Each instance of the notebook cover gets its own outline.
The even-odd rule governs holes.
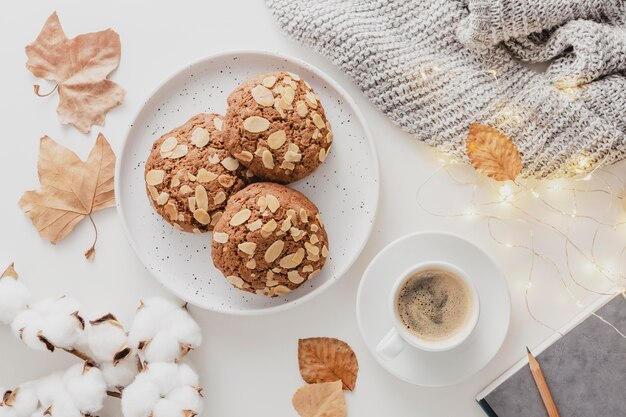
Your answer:
[[[607,324],[594,315],[588,315],[593,309],[585,314],[585,318],[566,327],[567,334],[554,340],[549,340],[541,353],[535,354],[541,366],[561,416],[582,417],[611,417],[626,416],[626,339]],[[526,360],[522,360],[483,392],[477,399],[480,405],[489,417],[547,417],[547,413],[532,377]],[[605,304],[597,310],[597,314],[612,324],[626,335],[626,299],[621,294],[604,300]]]

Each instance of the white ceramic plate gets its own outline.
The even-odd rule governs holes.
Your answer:
[[[366,270],[360,283],[357,299],[357,317],[360,330],[367,346],[378,362],[388,371],[399,378],[416,385],[436,387],[459,383],[484,368],[500,349],[507,333],[510,317],[510,297],[507,284],[501,271],[486,253],[469,241],[452,234],[437,232],[423,232],[404,236],[385,247],[372,261]],[[389,360],[383,358],[376,353],[376,346],[393,325],[389,304],[389,294],[396,279],[411,266],[426,261],[444,261],[455,265],[465,271],[476,286],[481,304],[479,320],[472,335],[458,347],[446,352],[426,352],[407,346],[396,358]]]
[[[379,178],[376,152],[364,119],[356,104],[339,85],[318,69],[297,59],[262,51],[234,51],[211,56],[184,68],[165,81],[147,100],[132,124],[117,162],[116,185],[117,208],[128,238],[141,261],[166,288],[184,300],[202,308],[232,314],[258,314],[281,311],[310,299],[329,287],[342,276],[358,257],[370,234],[377,209]],[[311,85],[323,104],[334,132],[333,148],[325,162],[311,175],[290,185],[303,193],[320,208],[329,238],[330,254],[322,273],[285,297],[271,298],[247,293],[232,287],[212,264],[210,249],[211,233],[198,235],[177,231],[153,211],[146,195],[143,175],[145,162],[153,142],[164,133],[200,112],[226,113],[226,96],[245,79],[258,73],[285,69],[298,74]]]

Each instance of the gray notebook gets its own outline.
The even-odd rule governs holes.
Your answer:
[[[621,295],[605,297],[563,329],[564,336],[555,336],[533,351],[542,368],[561,417],[626,417],[626,339],[608,324],[590,313],[594,312],[616,327],[622,334],[626,334],[626,298]],[[547,414],[529,369],[527,360],[523,359],[486,388],[476,399],[489,417],[546,417]],[[520,354],[526,350],[520,345]]]

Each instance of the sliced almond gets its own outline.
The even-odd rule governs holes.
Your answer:
[[[215,242],[223,244],[227,242],[229,237],[230,236],[226,233],[222,232],[214,232],[213,235],[213,239]]]
[[[319,228],[317,224],[311,224],[311,226],[310,227],[312,232],[316,232],[320,229]]]
[[[305,251],[303,248],[299,248],[296,252],[287,255],[280,260],[279,264],[282,268],[291,269],[295,268],[304,260]]]
[[[169,158],[174,159],[182,158],[183,157],[187,155],[188,151],[188,146],[185,144],[181,144],[176,146],[169,157]]]
[[[233,176],[225,174],[223,174],[218,177],[218,180],[219,184],[226,188],[229,188],[233,186],[236,180],[237,179]]]
[[[159,194],[159,193],[155,186],[151,185],[149,187],[148,185],[148,190],[153,200],[155,200],[158,198]]]
[[[181,194],[185,195],[193,192],[193,190],[189,185],[183,184],[185,185],[181,186],[179,190]]]
[[[156,201],[158,205],[165,205],[169,199],[169,194],[165,192],[161,192],[157,198]]]
[[[312,135],[312,138],[315,139],[316,139],[322,136],[320,130],[316,128]]]
[[[201,168],[198,172],[196,178],[198,182],[206,183],[210,182],[214,180],[219,176],[213,172],[209,171],[204,168]]]
[[[306,232],[301,232],[301,233],[294,236],[293,237],[293,238],[295,242],[299,242],[301,240],[306,236]]]
[[[297,237],[304,232],[301,230],[295,227],[291,227],[289,230],[290,233],[292,237]]]
[[[266,197],[268,207],[272,213],[276,212],[280,206],[280,202],[279,202],[278,198],[271,194],[267,194]]]
[[[209,163],[213,164],[214,165],[219,163],[220,161],[219,155],[216,153],[211,155],[210,155],[208,159]]]
[[[323,162],[326,158],[327,154],[326,153],[326,149],[322,148],[321,147],[318,158],[320,162]]]
[[[197,177],[193,174],[191,172],[187,172],[187,179],[192,182],[195,182],[197,179]]]
[[[213,120],[214,126],[218,131],[222,131],[223,124],[223,120],[221,118],[215,117]]]
[[[174,176],[171,180],[170,182],[170,186],[173,187],[178,187],[180,184],[180,178],[178,176]]]
[[[296,109],[297,113],[300,117],[304,117],[306,116],[308,112],[308,108],[304,101],[300,100],[296,102]]]
[[[172,136],[170,137],[169,137],[163,141],[160,147],[160,152],[163,153],[171,152],[175,149],[178,144],[178,140],[176,136]]]
[[[302,268],[302,272],[304,273],[311,272],[313,271],[313,267],[310,265],[306,265]]]
[[[334,135],[332,131],[329,131],[326,136],[326,141],[327,143],[331,143],[333,141]]]
[[[163,170],[150,170],[146,175],[146,183],[149,185],[153,186],[161,184],[163,182],[165,175],[165,171]]]
[[[286,86],[288,87],[283,87],[281,94],[282,98],[280,99],[290,106],[293,101],[295,96],[295,90],[290,86]]]
[[[225,159],[221,161],[222,166],[224,166],[227,170],[232,171],[236,171],[239,166],[239,162],[238,160],[230,156],[225,158]]]
[[[202,233],[202,231],[201,230],[197,228],[193,228],[192,231],[193,233],[198,234]]]
[[[226,194],[222,191],[220,191],[214,196],[213,200],[215,205],[223,203],[226,199]]]
[[[188,204],[190,212],[195,212],[196,208],[196,201],[195,197],[189,197],[188,200]]]
[[[165,212],[170,220],[172,221],[176,220],[178,215],[178,211],[176,205],[172,202],[168,202],[164,207]]]
[[[218,211],[220,212],[215,212],[212,216],[211,225],[215,226],[221,217],[222,217],[223,213],[224,212]]]
[[[290,218],[290,219],[294,224],[297,223],[297,219],[295,210],[291,209],[288,209],[286,213],[287,217]]]
[[[300,153],[296,153],[292,151],[287,151],[284,156],[285,161],[290,162],[300,162],[302,158],[302,156]]]
[[[244,280],[237,276],[231,275],[226,277],[229,282],[236,287],[241,289],[244,285]]]
[[[319,255],[311,254],[313,253],[308,253],[307,256],[307,260],[315,262],[315,261],[319,261],[320,257]]]
[[[251,256],[255,253],[257,244],[253,242],[244,242],[239,244],[238,243],[238,248],[243,252]]]
[[[208,197],[207,192],[204,186],[200,185],[197,185],[195,189],[195,193],[196,203],[199,209],[202,209],[206,211],[208,210]]]
[[[235,157],[236,158],[244,162],[249,162],[253,160],[253,154],[250,152],[245,150],[239,153],[233,154]]]
[[[251,231],[255,231],[259,229],[263,226],[263,223],[261,219],[257,219],[257,220],[253,222],[246,225],[247,229]]]
[[[285,143],[286,139],[286,132],[283,130],[280,130],[273,132],[268,136],[267,140],[268,146],[272,149],[277,149],[279,148]]]
[[[308,242],[305,242],[304,245],[307,252],[314,255],[318,255],[320,251],[320,249],[316,246]]]
[[[295,169],[295,165],[294,163],[283,160],[281,163],[280,168],[283,169],[289,170],[293,170]]]
[[[274,262],[281,254],[284,248],[284,242],[281,240],[277,240],[267,249],[264,255],[264,259],[268,264]]]
[[[260,211],[263,212],[267,207],[267,201],[265,197],[264,196],[260,196],[257,200],[257,206],[258,206]]]
[[[287,287],[283,285],[279,285],[273,288],[273,293],[276,295],[280,296],[285,295],[291,292],[291,290]]]
[[[325,245],[323,245],[321,252],[321,253],[323,257],[327,257],[329,252],[327,246]]]
[[[307,212],[304,208],[300,208],[299,213],[300,218],[302,222],[307,223],[308,223],[308,216]]]
[[[320,115],[316,112],[312,112],[311,117],[313,122],[317,128],[322,129],[326,126],[324,121]]]
[[[274,97],[271,91],[266,87],[262,85],[257,85],[251,89],[252,96],[256,103],[262,106],[269,106],[273,105],[274,101]]]
[[[249,219],[251,215],[251,211],[248,209],[243,209],[234,214],[230,221],[230,225],[233,226],[238,226],[244,223]]]
[[[278,112],[281,117],[281,118],[285,118],[285,113],[282,107],[281,106],[281,100],[280,98],[276,98],[274,104],[274,109]]]
[[[312,244],[315,244],[319,242],[319,237],[318,239],[317,235],[313,234],[314,235],[311,235],[310,239],[309,239]]]
[[[277,227],[277,222],[273,219],[270,220],[270,221],[263,225],[261,229],[261,233],[262,237],[268,237]]]
[[[263,152],[267,150],[266,149],[262,147],[258,147],[255,152],[255,155],[260,158],[262,158]]]
[[[204,225],[206,225],[210,223],[210,216],[207,211],[201,208],[194,210],[193,216],[198,222]]]
[[[272,88],[274,85],[277,79],[275,76],[266,76],[262,81],[263,86],[267,88]]]
[[[297,81],[299,81],[301,79],[299,75],[296,74],[291,72],[287,72],[291,77],[292,78]]]
[[[262,161],[265,168],[269,169],[273,169],[274,167],[274,162],[272,154],[269,150],[264,150],[262,156]]]
[[[181,231],[185,230],[177,223],[172,223],[172,226],[176,229]]]
[[[288,218],[284,220],[281,225],[281,231],[286,232],[290,230],[291,226],[291,222],[290,218]]]
[[[255,269],[256,267],[256,261],[255,259],[251,259],[244,265],[249,269]]]
[[[253,133],[257,133],[262,132],[268,129],[270,125],[269,120],[259,116],[250,116],[243,121],[243,126],[246,131]]]
[[[279,281],[273,280],[267,280],[265,284],[266,284],[267,287],[271,287],[275,286],[279,284]]]
[[[193,131],[191,139],[191,143],[200,148],[205,146],[209,143],[210,137],[209,132],[205,129],[201,127],[198,127]]]
[[[296,284],[301,284],[303,281],[304,283],[305,278],[300,275],[297,270],[293,270],[288,272],[288,280],[293,283]]]
[[[305,95],[305,100],[310,107],[314,109],[317,109],[318,106],[317,101],[317,97],[311,91],[307,91]]]
[[[318,270],[315,270],[309,274],[307,279],[310,280],[316,277],[321,272],[320,269],[316,269]]]

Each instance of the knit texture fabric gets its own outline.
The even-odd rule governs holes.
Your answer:
[[[465,142],[470,123],[484,123],[497,128],[513,139],[523,159],[522,177],[549,178],[573,176],[626,158],[626,6],[623,0],[316,0],[267,0],[267,4],[281,26],[290,36],[322,53],[353,79],[371,101],[402,128],[426,143],[466,160]],[[540,74],[520,64],[519,60],[550,63],[548,70]]]

